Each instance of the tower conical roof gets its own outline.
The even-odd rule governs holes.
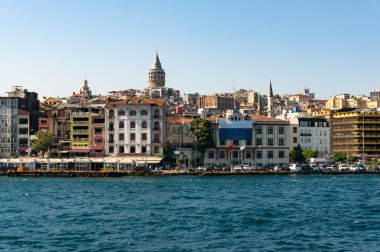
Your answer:
[[[270,82],[270,86],[269,93],[269,97],[273,97],[273,93],[271,81]]]
[[[156,53],[154,61],[152,65],[151,69],[160,70],[162,70],[162,68],[159,58],[158,54]]]

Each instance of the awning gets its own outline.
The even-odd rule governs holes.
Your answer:
[[[8,163],[21,163],[21,160],[19,159],[10,159],[9,158]]]
[[[0,159],[0,163],[8,163],[8,160],[6,159]]]
[[[104,147],[102,146],[95,146],[91,147],[91,150],[104,150]]]
[[[49,159],[49,161],[48,159],[49,163],[62,163],[62,160],[60,159]]]
[[[95,158],[97,159],[93,158],[89,160],[93,163],[103,163],[104,161],[104,160],[100,158]]]
[[[75,150],[71,150],[68,152],[75,153],[86,153],[90,151],[89,149],[77,149]]]
[[[91,160],[86,158],[82,158],[80,159],[75,159],[75,163],[89,163],[90,161]]]
[[[128,158],[129,159],[125,158],[123,158],[119,160],[119,163],[126,164],[133,164],[133,160]]]

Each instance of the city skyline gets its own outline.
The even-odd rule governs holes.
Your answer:
[[[236,89],[254,89],[266,95],[270,79],[275,94],[300,93],[305,86],[319,98],[327,98],[338,93],[363,94],[367,95],[377,87],[380,77],[375,73],[379,66],[379,35],[376,30],[380,21],[380,3],[375,1],[321,1],[315,2],[281,1],[235,1],[181,2],[165,1],[158,3],[150,1],[136,2],[113,1],[109,2],[85,1],[78,2],[20,1],[0,1],[0,22],[7,25],[1,27],[2,38],[0,45],[2,49],[0,63],[2,71],[0,93],[8,92],[13,85],[20,85],[43,96],[68,96],[80,88],[86,75],[93,94],[106,94],[109,90],[142,89],[148,87],[148,72],[153,60],[156,47],[166,74],[166,86],[188,93],[210,94],[220,92],[232,92],[232,78]]]

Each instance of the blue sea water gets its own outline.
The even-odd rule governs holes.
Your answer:
[[[281,175],[277,176],[221,176],[209,177],[187,176],[157,177],[91,178],[16,178],[0,177],[0,250],[11,251],[380,251],[380,175]]]

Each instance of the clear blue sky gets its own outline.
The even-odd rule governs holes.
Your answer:
[[[153,61],[155,51],[158,47],[160,59],[167,76],[167,86],[178,89],[183,93],[198,93],[231,92],[233,76],[236,88],[252,89],[267,93],[269,80],[272,79],[274,94],[298,93],[307,85],[318,97],[325,98],[338,93],[365,94],[380,86],[380,1],[319,0],[295,1],[214,0],[161,1],[66,1],[0,0],[0,93],[10,90],[12,85],[20,85],[43,96],[67,96],[81,87],[85,74],[94,93],[104,95],[107,91],[132,88],[141,89],[147,86],[147,73]]]

